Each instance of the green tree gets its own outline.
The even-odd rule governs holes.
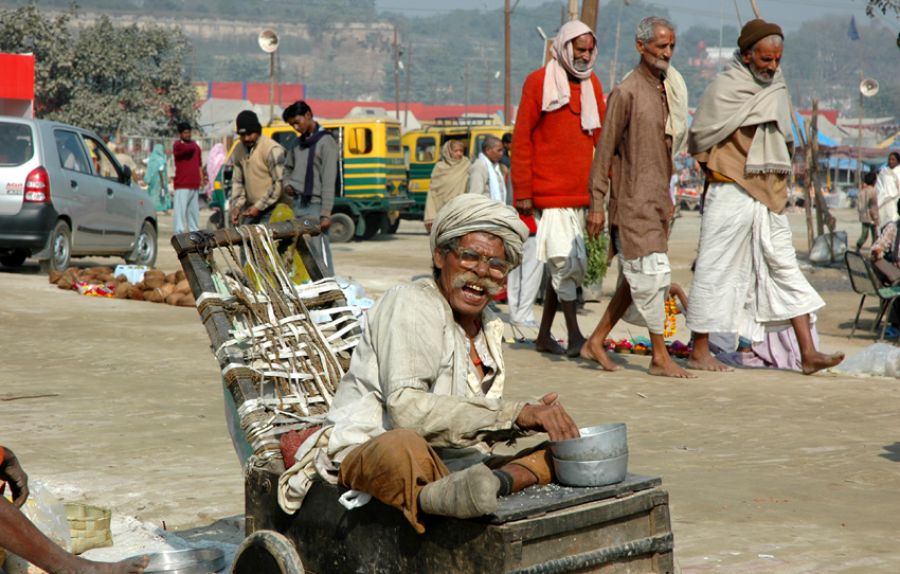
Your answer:
[[[867,15],[873,18],[878,10],[883,14],[887,14],[889,10],[894,12],[900,15],[900,0],[869,0],[866,9]]]
[[[14,52],[34,52],[36,61],[36,115],[90,128],[102,133],[121,131],[161,134],[171,133],[177,121],[194,119],[196,95],[184,72],[184,60],[192,48],[181,31],[154,27],[116,27],[104,16],[73,39],[69,26],[70,21],[76,14],[74,9],[52,19],[44,17],[33,4],[10,11],[0,12],[0,50]]]

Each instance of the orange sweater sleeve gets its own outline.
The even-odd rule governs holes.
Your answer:
[[[518,110],[513,136],[512,164],[511,173],[515,201],[533,199],[533,168],[534,154],[533,135],[541,118],[541,100],[543,88],[543,69],[529,75],[524,84]]]

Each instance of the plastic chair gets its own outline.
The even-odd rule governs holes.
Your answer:
[[[900,286],[884,286],[876,275],[870,261],[859,253],[854,251],[848,251],[844,254],[849,277],[853,290],[862,297],[856,314],[851,332],[850,339],[854,336],[866,296],[878,297],[880,304],[878,313],[871,332],[876,330],[895,300],[900,299]],[[888,321],[885,321],[880,334],[879,341],[883,340]]]

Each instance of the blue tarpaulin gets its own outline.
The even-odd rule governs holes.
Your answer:
[[[835,147],[839,145],[836,141],[823,134],[822,132],[817,132],[817,139],[820,146],[824,146]],[[806,132],[805,119],[800,113],[794,113],[800,128],[804,133],[804,138]],[[792,124],[792,129],[794,137],[795,146],[802,145],[803,139],[798,136],[795,129]]]

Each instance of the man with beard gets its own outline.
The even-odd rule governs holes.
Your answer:
[[[597,57],[597,38],[586,24],[576,20],[562,26],[551,48],[551,59],[546,66],[530,74],[524,84],[513,136],[513,162],[511,174],[515,206],[525,217],[537,212],[540,220],[536,238],[538,260],[546,264],[551,279],[544,297],[544,308],[535,348],[541,352],[577,357],[585,340],[579,328],[576,315],[577,289],[583,282],[587,260],[583,234],[585,208],[589,206],[588,179],[595,146],[599,140],[605,109],[601,84],[592,70]],[[550,333],[558,307],[563,311],[567,327],[568,349],[563,349]]]
[[[349,370],[340,382],[325,427],[303,444],[313,442],[339,469],[337,483],[368,494],[400,510],[417,532],[424,532],[422,513],[468,518],[491,513],[497,508],[497,498],[533,484],[548,484],[552,478],[552,463],[548,448],[531,449],[511,457],[490,457],[493,445],[534,431],[547,432],[552,440],[579,437],[578,428],[551,392],[534,405],[502,399],[507,374],[502,353],[503,322],[486,307],[492,296],[501,289],[510,270],[519,264],[528,230],[512,207],[476,194],[463,194],[449,201],[436,216],[430,238],[434,278],[394,286],[370,309],[362,340],[354,352]],[[283,478],[298,499],[304,495],[304,462],[297,462]],[[307,469],[319,454],[305,458]],[[304,458],[302,445],[297,460]]]
[[[817,351],[811,330],[812,314],[825,305],[798,267],[789,223],[784,211],[787,201],[787,180],[791,170],[792,137],[789,96],[780,67],[784,38],[780,27],[757,18],[743,26],[734,58],[707,88],[698,107],[689,134],[689,149],[704,169],[708,185],[705,195],[699,247],[686,324],[694,332],[694,347],[688,363],[689,368],[716,371],[730,370],[710,354],[709,332],[737,333],[748,336],[747,325],[756,323],[764,325],[791,324],[799,344],[803,373],[809,374],[834,366],[844,359],[842,353],[827,355]]]
[[[282,184],[285,155],[284,148],[272,139],[261,134],[262,127],[256,114],[248,109],[237,114],[236,129],[241,145],[236,146],[232,154],[233,168],[231,207],[231,221],[233,225],[267,223],[278,203],[289,203],[289,198],[283,194]]]
[[[667,253],[668,228],[673,206],[668,187],[672,172],[672,137],[665,133],[669,110],[664,81],[676,43],[674,25],[665,19],[651,16],[643,19],[638,25],[635,38],[640,63],[609,96],[605,123],[591,171],[591,205],[587,220],[589,236],[597,237],[604,229],[604,202],[609,195],[609,218],[612,249],[617,254],[620,272],[617,289],[597,327],[581,350],[581,356],[596,361],[606,370],[618,369],[603,349],[603,342],[613,327],[633,304],[634,311],[627,320],[647,326],[652,344],[652,358],[649,372],[653,375],[687,378],[692,376],[673,361],[664,345],[665,301],[672,276]]]

